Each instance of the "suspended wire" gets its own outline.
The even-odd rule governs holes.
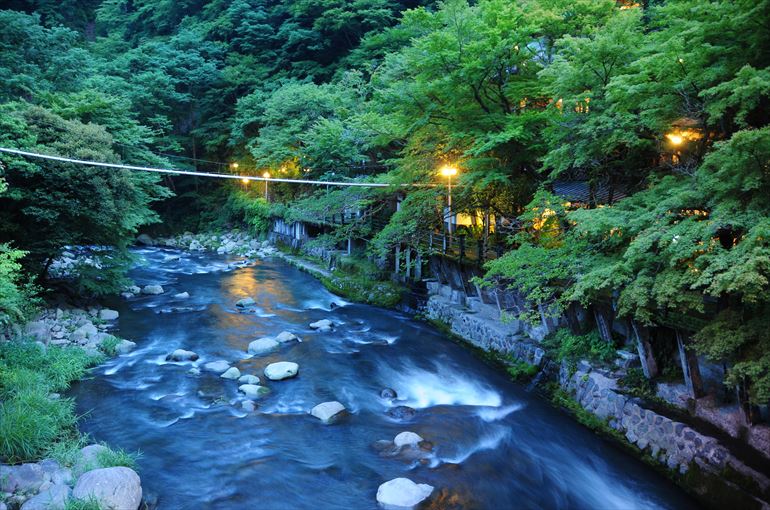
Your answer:
[[[0,147],[0,152],[22,156],[69,163],[91,166],[139,171],[164,174],[196,176],[203,177],[240,180],[245,181],[274,182],[297,184],[323,185],[328,186],[385,188],[394,187],[436,187],[436,184],[415,183],[407,184],[395,184],[367,182],[321,181],[301,179],[293,179],[230,174],[157,168],[109,163],[73,159],[65,157],[41,154],[15,149]]]

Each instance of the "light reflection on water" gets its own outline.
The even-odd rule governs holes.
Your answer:
[[[90,411],[81,428],[116,447],[144,452],[139,464],[145,490],[159,496],[160,509],[268,509],[307,508],[374,509],[378,484],[401,475],[436,487],[433,508],[494,509],[523,508],[569,508],[604,509],[692,508],[692,502],[666,480],[538,400],[426,324],[416,322],[398,313],[355,304],[330,310],[331,301],[340,301],[312,278],[279,262],[263,261],[250,268],[231,270],[226,259],[211,256],[182,254],[181,260],[168,260],[171,250],[141,250],[148,264],[135,270],[133,277],[142,284],[161,281],[168,291],[160,296],[144,296],[114,305],[121,311],[120,334],[139,343],[136,352],[110,361],[73,389],[80,412]],[[299,362],[300,376],[291,380],[265,383],[271,390],[253,414],[241,410],[236,381],[225,381],[213,374],[188,375],[190,368],[217,359],[227,360],[246,374],[261,375],[267,363],[283,360]],[[436,445],[426,466],[409,459],[381,457],[371,444],[380,439],[390,439],[403,430],[412,430]],[[299,335],[304,341],[281,346],[279,351],[260,357],[246,356],[247,343],[261,336],[273,336],[285,329]],[[352,414],[333,426],[324,426],[307,414],[315,404],[338,399]],[[167,363],[164,356],[176,348],[195,350],[202,358],[194,363]],[[384,414],[393,405],[409,405],[418,410],[416,416],[402,423]],[[322,318],[329,318],[338,326],[330,333],[313,332],[307,324]],[[233,303],[247,295],[257,300],[254,310],[240,314]],[[378,397],[383,386],[396,389],[400,397],[393,402]],[[191,297],[183,303],[172,296],[187,290]],[[180,305],[197,307],[200,311],[173,311]]]

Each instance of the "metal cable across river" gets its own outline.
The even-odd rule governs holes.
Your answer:
[[[316,279],[278,260],[266,259],[244,268],[221,256],[148,248],[135,251],[143,260],[130,274],[139,285],[161,283],[167,292],[156,296],[139,296],[113,305],[120,311],[120,335],[138,343],[136,351],[111,360],[96,369],[93,377],[75,384],[70,392],[84,417],[80,429],[113,446],[143,453],[138,463],[145,493],[156,497],[159,509],[377,509],[377,487],[398,476],[434,486],[430,508],[496,509],[521,508],[618,509],[697,508],[689,496],[656,471],[586,429],[431,326],[395,311],[348,303],[328,292]],[[237,383],[210,372],[190,374],[191,367],[224,359],[244,373],[258,376],[271,392],[257,400],[255,411],[243,410]],[[433,445],[418,455],[391,454],[376,447],[378,440],[391,440],[402,431],[413,431]],[[274,336],[285,330],[297,334],[302,341],[287,343],[268,355],[249,356],[247,345],[257,338]],[[334,400],[341,402],[350,414],[328,426],[308,414],[317,403]],[[278,360],[299,363],[299,376],[281,381],[266,381],[263,367]],[[166,362],[166,354],[180,348],[200,354],[196,362]],[[417,410],[413,417],[393,418],[387,412],[400,404]],[[307,324],[325,318],[335,323],[331,331],[317,332]],[[256,301],[253,307],[242,311],[234,304],[247,295]],[[380,397],[383,387],[396,390],[396,400]],[[174,297],[184,291],[190,298]]]

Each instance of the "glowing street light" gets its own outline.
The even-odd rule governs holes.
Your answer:
[[[451,240],[453,229],[452,203],[451,194],[451,180],[452,176],[457,175],[458,169],[452,166],[446,165],[440,169],[441,175],[447,177],[447,198],[448,220],[449,226],[448,230],[450,242]]]
[[[242,178],[241,180],[244,185],[248,185],[249,183],[249,179],[245,178]]]
[[[666,137],[673,145],[677,146],[681,145],[684,141],[684,137],[682,135],[675,133],[667,133]]]
[[[266,179],[265,184],[265,200],[268,201],[268,182]],[[266,171],[266,172],[263,173],[263,178],[268,179],[270,178],[270,173]]]
[[[239,164],[236,162],[234,162],[230,164],[230,168],[234,170],[237,170],[239,168]]]

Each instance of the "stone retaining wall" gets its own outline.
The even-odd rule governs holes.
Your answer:
[[[674,478],[685,474],[695,466],[732,490],[740,492],[742,497],[756,508],[770,510],[770,479],[767,473],[761,473],[744,464],[715,438],[704,435],[683,423],[674,420],[643,407],[638,399],[625,395],[618,389],[618,373],[592,367],[588,362],[582,362],[572,371],[565,362],[560,367],[556,378],[561,388],[568,392],[584,409],[607,422],[609,426],[624,435],[627,441],[671,470]],[[481,349],[498,352],[543,368],[545,353],[538,343],[525,335],[521,324],[515,321],[505,324],[491,306],[468,303],[459,304],[460,299],[438,285],[429,286],[430,295],[426,309],[428,318],[447,324],[453,333]],[[729,470],[754,484],[751,495],[723,476]],[[688,487],[693,490],[706,492],[708,490],[696,484]]]

